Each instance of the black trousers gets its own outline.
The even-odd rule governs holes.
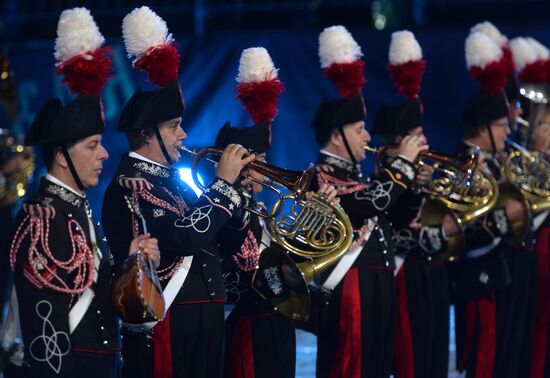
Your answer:
[[[122,350],[124,359],[123,378],[150,378],[155,377],[155,365],[168,363],[169,359],[166,353],[170,353],[172,377],[177,378],[218,378],[223,376],[224,342],[224,322],[223,303],[208,303],[178,304],[172,304],[169,315],[170,327],[170,345],[156,343],[154,334],[157,327],[153,328],[153,334],[141,333],[132,333],[127,330],[123,330]],[[157,358],[155,362],[155,351],[157,347]],[[158,350],[164,350],[159,356]]]
[[[225,378],[244,378],[248,376],[245,372],[253,370],[255,377],[270,378],[291,378],[295,377],[296,351],[296,343],[295,328],[292,320],[272,311],[271,305],[262,302],[258,303],[238,303],[226,320]]]
[[[351,268],[357,269],[359,294],[360,298],[361,324],[360,334],[361,352],[359,364],[362,377],[368,378],[389,377],[392,370],[395,332],[396,328],[396,309],[395,280],[392,271],[375,269]],[[339,347],[340,331],[339,324],[341,312],[346,313],[346,309],[341,308],[342,289],[351,269],[332,293],[332,297],[321,314],[318,338],[317,365],[317,377],[327,377],[332,369]]]
[[[398,336],[412,347],[412,356],[414,364],[407,364],[407,356],[401,355],[396,349],[396,378],[405,373],[406,370],[412,370],[414,377],[431,378],[447,377],[448,373],[449,347],[449,309],[450,305],[448,273],[444,262],[436,256],[429,261],[424,257],[415,255],[408,255],[399,273],[398,282],[398,312]],[[409,329],[404,329],[408,323]],[[412,340],[407,339],[409,334]],[[399,285],[402,281],[403,285]]]

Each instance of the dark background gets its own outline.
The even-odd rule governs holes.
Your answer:
[[[69,101],[70,95],[54,72],[53,50],[57,20],[62,10],[79,5],[88,7],[113,50],[115,77],[109,81],[103,93],[107,124],[104,142],[110,154],[99,187],[88,191],[97,216],[105,187],[127,146],[124,135],[114,132],[122,106],[138,87],[148,88],[144,75],[133,70],[121,44],[120,27],[123,17],[135,7],[146,4],[165,19],[178,44],[182,58],[180,80],[186,104],[183,125],[189,136],[186,145],[200,147],[212,144],[218,130],[225,121],[231,121],[234,125],[245,126],[252,124],[235,96],[235,78],[242,49],[261,45],[268,49],[286,89],[280,97],[279,114],[273,125],[273,144],[267,160],[274,164],[293,169],[302,169],[315,160],[318,148],[315,143],[309,125],[316,106],[323,97],[336,97],[336,92],[330,82],[322,76],[318,61],[318,35],[325,26],[342,24],[350,30],[365,53],[367,83],[364,92],[368,112],[367,123],[370,128],[376,108],[383,102],[397,104],[400,100],[392,86],[386,67],[391,31],[406,29],[413,31],[422,47],[427,66],[421,96],[425,109],[425,128],[433,149],[451,151],[460,137],[460,116],[466,100],[476,89],[465,68],[464,41],[472,24],[489,19],[508,37],[531,36],[550,46],[550,1],[431,0],[399,1],[315,0],[307,1],[152,1],[141,3],[129,1],[30,1],[4,0],[0,5],[0,37],[3,60],[7,58],[14,75],[10,79],[16,91],[18,109],[15,122],[4,111],[0,116],[0,126],[24,133],[43,102],[55,95]],[[370,170],[373,162],[369,159],[365,169]],[[36,176],[44,174],[40,164]]]

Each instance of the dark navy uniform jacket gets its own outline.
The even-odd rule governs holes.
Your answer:
[[[193,256],[191,267],[186,279],[175,299],[175,303],[188,302],[218,301],[226,299],[219,258],[217,235],[236,210],[243,206],[245,200],[232,185],[220,178],[215,178],[198,200],[192,189],[179,179],[179,171],[144,160],[124,155],[117,171],[105,193],[102,216],[105,232],[109,240],[116,262],[120,263],[126,257],[129,244],[134,236],[143,232],[142,221],[129,210],[125,197],[137,204],[141,213],[146,221],[148,232],[159,241],[161,260],[160,266],[157,270],[161,279],[170,277],[183,256]]]
[[[11,259],[15,274],[15,286],[19,307],[25,354],[24,360],[29,366],[29,375],[40,377],[79,377],[76,352],[107,354],[119,352],[119,332],[118,321],[109,302],[109,285],[111,274],[111,258],[109,250],[87,208],[86,199],[47,179],[42,179],[38,193],[33,201],[26,202],[17,217],[15,234],[12,242]],[[72,334],[69,328],[69,313],[87,286],[93,291],[93,299]],[[94,227],[98,252],[93,246],[90,234],[90,223]],[[93,280],[95,255],[99,262],[96,281]]]

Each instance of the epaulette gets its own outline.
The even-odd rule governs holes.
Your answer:
[[[130,177],[122,175],[117,178],[118,184],[123,187],[131,190],[135,192],[150,191],[153,186],[147,179],[140,177]]]
[[[22,204],[23,211],[33,217],[36,217],[44,219],[53,219],[56,213],[55,208],[51,206],[46,202],[38,203],[40,202],[26,202]]]

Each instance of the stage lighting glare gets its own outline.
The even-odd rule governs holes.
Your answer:
[[[180,179],[191,187],[198,197],[201,193],[202,195],[202,190],[197,187],[192,177],[191,170],[190,168],[181,168],[179,169],[178,169],[180,177]],[[200,174],[198,176],[200,182],[204,185],[204,181]]]

